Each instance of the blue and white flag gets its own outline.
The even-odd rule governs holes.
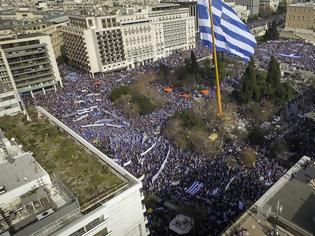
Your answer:
[[[301,58],[302,56],[294,54],[288,54],[280,53],[281,56],[291,58]]]
[[[192,195],[194,195],[199,192],[202,188],[203,187],[203,183],[202,183],[198,181],[194,181],[194,183],[187,189],[185,189],[186,192]]]
[[[254,54],[254,48],[256,47],[257,43],[254,36],[253,36],[248,28],[237,15],[233,9],[227,4],[221,0],[212,0],[212,11],[215,37],[216,49],[219,52],[227,52],[239,56],[245,60],[245,61],[249,61],[251,56]],[[199,16],[198,20],[199,24],[200,38],[204,45],[208,46],[211,50],[213,48],[212,39],[212,31],[210,21],[209,4],[209,0],[198,0],[198,12]]]
[[[226,192],[229,188],[231,184],[235,178],[237,176],[233,176],[230,180],[226,186],[225,190]]]

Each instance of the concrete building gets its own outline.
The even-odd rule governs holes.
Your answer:
[[[57,89],[57,86],[62,86],[61,78],[59,72],[51,43],[50,36],[43,34],[30,34],[32,35],[17,36],[16,38],[12,38],[0,41],[0,46],[4,52],[5,63],[12,75],[17,91],[22,94],[32,94],[35,92],[41,91],[45,93],[45,89]]]
[[[260,0],[260,9],[265,9],[263,8],[269,7],[272,11],[276,11],[278,8],[280,1],[281,0]]]
[[[297,36],[311,42],[315,44],[315,4],[314,2],[311,2],[307,3],[300,3],[294,4],[287,6],[287,10],[285,26],[284,32],[290,32],[296,36]]]
[[[247,9],[247,6],[239,5],[238,5],[234,2],[227,2],[228,5],[232,7],[237,14],[239,18],[243,20],[243,21],[247,21],[247,20],[251,13],[250,14],[250,10]]]
[[[126,12],[119,12],[115,15],[107,16],[76,16],[70,17],[70,25],[62,27],[64,34],[64,39],[66,55],[70,64],[89,72],[93,74],[101,72],[106,72],[139,66],[159,59],[168,56],[175,50],[188,49],[195,47],[195,18],[189,14],[189,8],[182,8],[177,4],[160,4],[145,8],[131,9],[126,9]]]
[[[22,111],[21,110],[21,109],[19,101],[20,101],[18,94],[13,90],[8,89],[2,84],[0,84],[0,117],[10,115],[14,115]]]
[[[273,235],[299,235],[310,236],[315,234],[314,214],[315,210],[315,164],[311,158],[304,156],[289,170],[257,201],[251,206],[248,209],[239,219],[222,234],[223,236],[236,235],[241,235],[245,234],[258,236]]]
[[[13,115],[19,112],[21,112],[20,99],[20,98],[17,92],[14,81],[5,56],[4,52],[0,47],[0,117],[2,116],[9,115]]]
[[[195,25],[196,33],[200,32],[199,31],[198,18],[197,1],[198,0],[163,0],[162,3],[175,3],[180,5],[180,7],[187,8],[189,9],[190,16],[196,17],[195,18]]]
[[[8,141],[0,131],[0,206],[1,210],[0,223],[0,235],[31,236],[44,236],[48,235],[69,236],[85,235],[90,236],[94,235],[98,236],[102,235],[129,236],[148,235],[150,231],[146,228],[147,220],[144,216],[146,209],[142,202],[145,197],[141,191],[142,185],[141,181],[137,179],[89,143],[43,109],[38,107],[39,119],[35,124],[41,125],[46,124],[47,129],[59,129],[58,136],[69,139],[73,139],[71,149],[75,151],[71,157],[75,157],[79,153],[87,157],[88,163],[71,165],[56,161],[42,161],[46,158],[37,155],[33,156],[31,152],[24,152],[20,145],[16,143],[14,139]],[[71,180],[72,172],[82,172],[80,179]],[[95,195],[95,191],[89,190],[94,188],[101,194]],[[95,182],[97,181],[105,181],[106,185]],[[29,139],[25,138],[24,142],[28,145]],[[92,170],[103,170],[94,174]],[[82,174],[90,169],[90,173]],[[40,137],[42,141],[45,137]],[[69,158],[65,156],[61,158]]]
[[[0,23],[2,23],[0,27],[0,35],[5,35],[9,34],[5,31],[10,31],[11,34],[15,34],[20,35],[38,33],[42,33],[50,35],[51,39],[51,42],[56,59],[59,60],[62,56],[63,37],[61,27],[67,25],[69,20],[67,16],[61,15],[52,15],[46,14],[46,18],[41,14],[35,14],[32,12],[15,12],[15,14],[8,14],[0,15]]]
[[[225,2],[233,2],[237,5],[245,6],[248,8],[246,9],[250,11],[250,16],[254,16],[258,15],[260,6],[260,1],[262,0],[228,0]],[[241,11],[240,14],[242,14]]]

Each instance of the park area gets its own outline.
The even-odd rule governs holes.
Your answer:
[[[53,125],[45,118],[38,119],[36,110],[32,108],[29,112],[32,121],[27,121],[26,116],[21,114],[13,117],[0,117],[0,127],[4,132],[6,137],[11,138],[15,138],[18,144],[22,144],[24,150],[32,152],[35,158],[40,164],[50,175],[55,174],[78,199],[81,206],[98,197],[107,193],[116,188],[124,185],[125,181],[107,165],[98,161],[96,156],[86,152],[83,147],[76,143],[74,139],[63,132]]]

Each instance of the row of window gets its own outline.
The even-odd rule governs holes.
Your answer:
[[[302,12],[302,9],[300,8],[293,8],[289,7],[288,10],[290,12]],[[306,13],[308,12],[309,14],[311,11],[311,9],[303,9],[303,12]]]
[[[313,18],[310,19],[310,16],[298,16],[292,15],[294,16],[290,15],[289,14],[288,19],[292,19],[296,20],[294,19],[301,20],[310,20]]]
[[[2,107],[0,107],[0,112],[3,111],[18,107],[19,106],[16,102],[15,104],[12,104],[8,106]]]
[[[18,42],[12,43],[1,45],[2,48],[5,49],[18,47],[32,45],[38,44],[40,43],[39,40],[32,40],[28,41]]]
[[[5,97],[0,97],[0,102],[11,100],[16,98],[15,97],[14,95],[10,95]]]

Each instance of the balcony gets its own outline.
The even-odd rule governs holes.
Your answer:
[[[33,85],[27,84],[23,85],[23,84],[20,86],[18,86],[18,91],[22,93],[30,91],[39,89],[51,86],[56,85],[59,83],[53,79],[55,78],[50,78],[50,81],[44,83],[32,84]]]
[[[42,44],[38,44],[23,46],[16,47],[5,49],[3,50],[7,53],[8,52],[12,52],[21,50],[25,50],[35,48],[44,47],[48,46],[44,43]]]
[[[47,55],[44,56],[34,57],[26,59],[17,60],[8,62],[11,68],[12,63],[13,64],[18,64],[16,63],[21,64],[23,62],[32,61],[42,59],[47,59],[50,57]]]
[[[15,73],[12,71],[13,76],[27,75],[28,74],[37,72],[37,73],[41,71],[49,70],[53,67],[49,66],[47,67],[39,68],[35,68],[29,71],[25,71],[21,73],[22,72],[18,73]],[[38,65],[33,65],[33,67],[36,66]]]
[[[40,77],[49,76],[47,75],[52,75],[53,73],[53,71],[50,71],[46,73],[38,73],[32,76],[26,76],[28,77],[23,76],[20,78],[16,78],[13,76],[16,83],[20,82],[24,80],[34,80],[35,82],[36,78]]]
[[[33,50],[35,51],[25,52],[21,52],[13,54],[7,55],[6,56],[8,59],[17,57],[21,57],[30,55],[34,55],[44,53],[48,51],[46,50]]]
[[[13,71],[15,70],[28,68],[31,67],[41,65],[50,64],[50,62],[46,60],[41,61],[43,62],[38,62],[30,64],[28,63],[21,63],[17,66],[10,66],[10,68],[12,72],[13,73],[14,73]]]

